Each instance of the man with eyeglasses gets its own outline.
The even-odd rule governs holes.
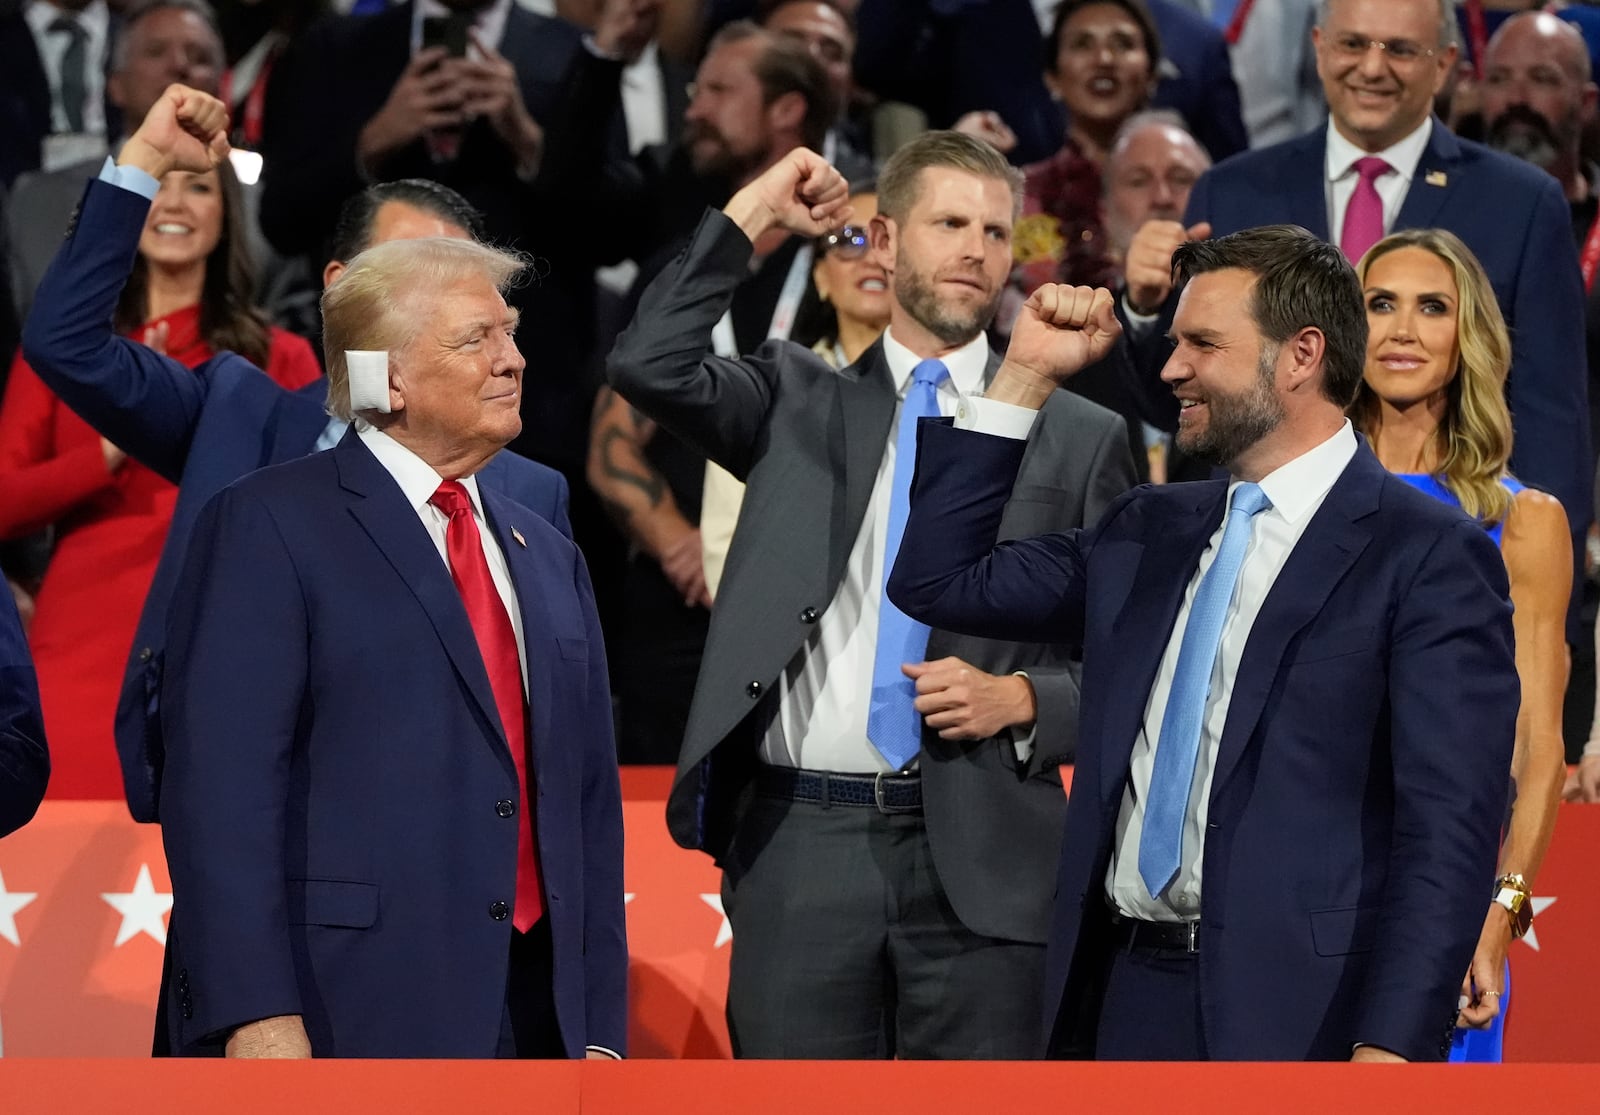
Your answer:
[[[1514,355],[1506,392],[1514,417],[1515,445],[1511,466],[1518,477],[1557,496],[1569,514],[1576,562],[1590,516],[1592,475],[1584,350],[1584,300],[1566,200],[1558,183],[1536,168],[1450,134],[1432,114],[1433,99],[1458,60],[1451,0],[1326,0],[1311,36],[1330,114],[1326,126],[1286,142],[1225,160],[1199,179],[1182,222],[1153,222],[1142,229],[1129,250],[1124,311],[1151,384],[1172,348],[1165,335],[1173,309],[1170,255],[1185,239],[1202,235],[1220,236],[1267,223],[1295,223],[1340,246],[1353,262],[1385,234],[1404,228],[1443,227],[1460,236],[1484,264],[1512,334]],[[1569,642],[1575,638],[1576,608],[1569,615]]]

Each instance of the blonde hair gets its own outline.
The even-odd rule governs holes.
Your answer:
[[[390,352],[392,360],[410,347],[427,317],[425,310],[428,295],[474,279],[487,279],[503,296],[528,266],[524,257],[464,239],[443,237],[388,241],[370,247],[351,260],[346,271],[326,289],[321,299],[328,384],[326,412],[349,423],[356,417],[351,408],[346,350],[373,350]]]
[[[1439,463],[1435,472],[1467,513],[1489,526],[1505,520],[1514,498],[1502,482],[1507,475],[1514,433],[1504,390],[1512,357],[1509,333],[1489,279],[1479,261],[1457,236],[1443,229],[1415,229],[1392,234],[1379,241],[1362,257],[1357,269],[1364,290],[1370,269],[1381,256],[1412,246],[1433,254],[1451,268],[1457,291],[1457,346],[1460,358],[1457,373],[1447,388],[1448,407],[1435,434]],[[1349,413],[1355,426],[1371,438],[1375,430],[1379,408],[1375,392],[1363,381]]]

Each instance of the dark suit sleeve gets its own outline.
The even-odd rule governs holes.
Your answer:
[[[1504,815],[1519,698],[1506,573],[1497,549],[1476,524],[1462,520],[1443,531],[1405,586],[1397,588],[1388,680],[1394,809],[1394,832],[1376,939],[1361,1000],[1355,1039],[1416,1060],[1438,1060],[1441,1039],[1451,1031],[1459,988],[1480,934],[1497,862],[1499,819]]]
[[[623,867],[623,819],[616,751],[611,725],[611,699],[604,645],[587,568],[580,556],[576,560],[574,586],[584,612],[590,655],[586,702],[588,715],[587,748],[584,761],[582,816],[585,908],[584,915],[586,1010],[586,1043],[627,1055],[627,1014],[628,952],[626,936]]]
[[[167,749],[159,810],[174,891],[175,963],[186,972],[194,1006],[189,1033],[222,1041],[237,1026],[267,1017],[302,1013],[288,929],[285,847],[290,766],[303,706],[309,649],[309,619],[295,563],[269,511],[254,497],[235,488],[222,493],[201,512],[171,609],[162,714]]]
[[[1002,514],[1025,449],[1025,441],[959,430],[941,421],[924,421],[919,427],[919,453],[906,529],[886,590],[891,600],[910,616],[932,627],[983,638],[1023,641],[1075,643],[1082,639],[1087,548],[1083,529],[995,544]]]
[[[24,355],[39,376],[73,411],[129,455],[174,483],[180,479],[205,397],[206,380],[178,362],[113,332],[112,322],[116,304],[131,271],[149,204],[142,195],[94,180],[87,185],[77,222],[41,281],[22,339]]]
[[[17,608],[9,590],[0,582],[0,837],[19,829],[33,817],[44,795],[50,767],[37,683]]]
[[[1047,769],[1072,760],[1076,750],[1080,697],[1079,679],[1074,672],[1064,667],[1029,667],[1027,672],[1036,700],[1036,745],[1029,764],[1031,770]],[[1087,480],[1083,519],[1088,524],[1098,523],[1114,501],[1134,486],[1136,478],[1126,439],[1120,428],[1125,424],[1118,419],[1106,424]]]
[[[620,336],[607,362],[608,381],[631,405],[743,481],[748,473],[754,448],[770,407],[782,361],[818,359],[798,346],[782,342],[765,343],[755,355],[734,361],[710,355],[712,328],[731,303],[736,286],[746,277],[753,246],[741,230],[720,211],[707,211],[685,249],[646,287],[631,325]]]
[[[1204,146],[1215,163],[1248,148],[1249,140],[1243,120],[1239,93],[1225,39],[1217,34],[1207,45],[1205,63],[1202,69],[1204,95],[1190,124],[1198,141]]]

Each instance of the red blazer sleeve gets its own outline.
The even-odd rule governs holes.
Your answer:
[[[15,358],[0,406],[0,539],[28,535],[56,521],[85,500],[115,485],[115,476],[106,469],[98,435],[73,415],[65,419],[70,436],[58,438],[63,426],[60,401],[43,383],[20,355]]]
[[[315,352],[305,338],[273,326],[267,365],[265,370],[269,377],[288,390],[296,390],[321,377],[323,371]]]

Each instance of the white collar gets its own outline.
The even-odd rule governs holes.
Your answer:
[[[985,375],[990,357],[990,351],[986,334],[981,331],[970,342],[940,358],[948,370],[952,385],[962,396],[979,395],[985,386]],[[898,397],[905,397],[914,369],[924,359],[894,339],[891,330],[886,330],[883,336],[884,353]]]
[[[1318,506],[1354,456],[1358,445],[1350,422],[1346,419],[1337,432],[1322,443],[1271,472],[1259,482],[1274,510],[1293,525]],[[1241,481],[1235,479],[1229,485],[1229,499]]]
[[[93,0],[80,11],[75,12],[59,7],[47,0],[31,0],[26,7],[24,16],[36,38],[46,33],[51,23],[63,17],[76,22],[91,38],[104,38],[109,28],[109,10],[105,0]]]
[[[512,0],[493,0],[472,13],[474,33],[496,51],[501,49]],[[438,0],[417,0],[413,7],[411,27],[411,49],[414,54],[421,49],[423,20],[427,18],[443,18],[452,15],[452,10]],[[469,45],[469,56],[477,57],[477,51]]]
[[[1326,177],[1329,182],[1337,181],[1353,171],[1354,164],[1360,159],[1369,155],[1375,155],[1387,162],[1392,169],[1408,181],[1412,178],[1430,137],[1433,125],[1431,116],[1412,132],[1386,149],[1376,152],[1368,152],[1358,147],[1339,132],[1330,115],[1326,128]]]
[[[428,464],[408,448],[384,432],[362,421],[358,429],[358,436],[382,466],[392,476],[415,511],[422,514],[443,481],[442,477]],[[485,519],[475,476],[467,476],[459,479],[469,495],[476,517]]]

